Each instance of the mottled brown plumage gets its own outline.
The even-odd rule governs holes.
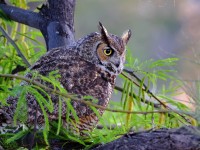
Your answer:
[[[100,23],[99,27],[100,33],[92,33],[88,35],[77,41],[77,43],[73,46],[65,48],[59,48],[53,49],[48,52],[29,69],[38,71],[42,75],[46,76],[52,71],[58,70],[58,71],[61,76],[59,80],[62,86],[70,93],[78,95],[79,97],[89,95],[93,97],[98,100],[97,104],[105,107],[107,106],[113,90],[115,82],[116,76],[122,71],[125,58],[125,47],[131,35],[130,30],[125,33],[120,37],[108,33],[104,26]],[[92,130],[98,122],[98,118],[94,112],[90,108],[84,104],[76,101],[72,101],[72,105],[76,111],[77,115],[79,118],[79,123],[75,122],[78,132],[78,133],[82,134],[84,130]],[[44,117],[40,108],[38,104],[33,95],[28,93],[26,96],[28,107],[28,118],[26,124],[32,127],[35,121],[35,116],[37,116],[37,124],[41,126],[44,122]],[[3,123],[12,124],[14,114],[16,107],[18,97],[10,97],[6,102],[10,105],[0,109],[0,127]],[[58,96],[50,94],[54,105],[54,109],[52,113],[48,112],[48,117],[50,121],[54,121],[58,120]],[[62,120],[63,126],[67,126],[70,124],[66,122],[66,104],[63,100],[62,105]],[[40,80],[37,80],[44,84],[51,87],[51,85]],[[29,72],[25,77],[32,78],[32,76]],[[104,111],[98,108],[98,110],[101,116]],[[28,83],[23,83],[22,85]]]

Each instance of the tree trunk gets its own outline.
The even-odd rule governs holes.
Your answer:
[[[0,0],[0,9],[12,20],[35,28],[40,30],[42,33],[44,37],[46,43],[47,51],[53,48],[66,46],[71,45],[75,43],[74,32],[75,32],[74,27],[74,13],[76,0],[48,0],[47,4],[43,4],[41,8],[39,8],[39,13],[34,12],[27,10],[26,10],[12,6],[7,5],[4,0]]]

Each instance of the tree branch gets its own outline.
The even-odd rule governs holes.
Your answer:
[[[146,104],[149,105],[149,104],[155,107],[155,108],[159,108],[160,110],[161,106],[160,104],[157,104],[149,100],[141,98],[141,101]],[[117,86],[113,87],[116,89],[114,90],[117,90],[122,93],[123,92],[123,88]],[[134,94],[135,95],[132,95],[130,91],[129,96],[133,96],[133,97],[133,98],[137,98],[138,97]],[[125,91],[125,93],[126,93],[126,92]]]
[[[28,61],[22,53],[17,45],[10,37],[0,25],[0,30],[5,37],[13,46],[17,52],[19,56],[27,66],[28,67],[30,67],[30,63]]]
[[[143,85],[142,90],[148,94],[156,100],[163,106],[166,108],[169,108],[169,106],[168,106],[154,95],[149,89],[148,90],[146,85]],[[137,86],[140,87],[140,84],[136,83],[134,80],[129,77],[123,72],[121,74],[126,78],[131,81]],[[139,80],[140,83],[141,81],[136,75],[137,78],[135,79]]]
[[[33,79],[26,78],[22,76],[9,74],[0,74],[0,77],[6,77],[18,79],[22,80],[37,86],[45,90],[45,91],[53,93],[57,95],[63,96],[63,97],[72,99],[72,100],[80,102],[85,104],[89,106],[92,106],[96,108],[112,112],[120,113],[137,114],[143,114],[143,115],[155,113],[174,113],[181,114],[179,113],[185,114],[191,117],[192,117],[192,114],[188,112],[188,113],[186,112],[174,110],[162,110],[162,109],[154,111],[145,111],[147,112],[139,111],[130,111],[115,109],[108,108],[91,102],[86,100],[87,99],[82,98],[78,98],[72,94],[73,95],[65,93],[64,93],[54,89],[48,87],[38,82],[33,80]]]
[[[29,26],[37,29],[40,29],[40,25],[43,23],[43,19],[41,15],[38,13],[33,12],[28,10],[25,10],[17,7],[6,5],[8,4],[0,3],[0,8],[4,13],[6,15],[12,20]]]
[[[149,90],[145,84],[144,84],[142,88],[142,90],[151,96],[156,100],[165,108],[170,109],[168,110],[173,110],[171,107],[167,105],[161,100],[157,97]],[[131,81],[137,86],[140,87],[140,85],[133,80],[133,79],[128,76],[123,72],[121,74],[126,78]],[[187,123],[189,121],[184,117],[186,116],[184,116],[180,113],[177,112],[177,114],[183,118]],[[140,83],[142,81],[135,75],[130,74],[132,75],[132,76],[136,78]],[[180,119],[178,120],[182,122]],[[131,73],[129,72],[128,72],[129,74]]]

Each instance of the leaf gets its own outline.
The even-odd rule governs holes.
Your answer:
[[[72,135],[67,134],[67,137],[71,140],[79,143],[85,146],[86,144],[81,140],[76,137],[70,136]]]
[[[140,98],[141,96],[144,100],[145,98],[143,89],[144,85],[143,87],[145,81],[145,77],[143,77],[140,83],[139,91],[138,96],[138,106],[142,112],[141,102],[141,98]]]
[[[41,88],[37,86],[33,85],[30,86],[36,89],[38,89],[39,92],[37,92],[39,97],[42,98],[40,97],[44,97],[42,99],[44,103],[44,104],[48,104],[46,106],[48,105],[49,111],[52,112],[53,112],[53,103],[51,99],[51,98],[48,93]],[[40,91],[43,95],[44,93],[44,96],[39,93]],[[48,99],[48,103],[47,101]]]
[[[42,105],[43,104],[42,106],[44,107],[45,106],[48,110],[51,114],[52,113],[54,108],[53,104],[50,97],[49,96],[45,91],[40,88],[33,85],[30,87],[27,88],[29,89],[27,89],[30,94],[34,95],[34,96],[38,102],[39,101]],[[48,101],[45,99],[47,98],[42,95],[39,93],[40,92],[35,89],[36,87],[38,89],[43,93],[47,95],[44,95],[47,96],[47,97],[49,101]],[[33,88],[31,87],[35,87],[35,88]]]
[[[51,113],[53,110],[53,106],[49,105],[49,104],[39,92],[33,88],[29,87],[28,92],[33,95],[34,95],[34,96],[36,99],[42,111],[44,117],[45,123],[44,130],[43,128],[43,133],[44,139],[47,145],[48,145],[48,139],[49,125],[49,121],[47,113],[44,107],[45,106]]]
[[[24,131],[20,131],[14,134],[15,135],[10,138],[6,140],[7,145],[8,144],[17,140],[21,138],[26,135],[29,131],[27,130]]]
[[[185,106],[186,105],[180,102],[176,101],[168,96],[160,95],[159,94],[159,98],[160,98],[164,99],[168,102],[173,106],[179,108],[179,110],[185,110],[183,109],[187,110],[188,108],[189,107]]]
[[[36,43],[36,44],[43,45],[42,43],[35,39],[30,37],[31,36],[26,35],[26,33],[15,32],[18,34],[27,38],[28,39],[29,39]]]
[[[159,116],[158,126],[159,128],[162,127],[162,124],[163,126],[166,119],[165,115],[167,114],[165,113],[160,113]],[[165,109],[167,108],[163,108],[163,106],[161,108]]]
[[[71,103],[71,100],[69,99],[64,99],[64,101],[65,101],[67,105],[67,110],[68,108],[70,113],[67,115],[71,114],[72,114],[72,115],[77,123],[79,122],[79,118],[76,113],[76,112],[73,107]]]
[[[127,110],[129,111],[133,111],[133,105],[134,107],[133,102],[133,97],[129,96],[129,97],[127,105],[128,104],[127,108],[128,106]],[[127,113],[126,120],[126,126],[128,129],[132,115],[131,113]]]
[[[8,22],[12,22],[12,21],[0,8],[0,18],[1,18]]]
[[[126,91],[126,87],[128,83],[128,80],[125,80],[124,83],[122,94],[121,98],[121,102],[122,106],[125,100]]]
[[[129,95],[131,88],[131,84],[132,83],[128,82],[126,89],[125,101],[124,102],[123,107],[124,111],[126,109],[126,105],[128,101],[129,97]]]
[[[151,64],[149,67],[152,68],[164,66],[172,66],[176,64],[175,62],[178,61],[178,58],[166,58],[168,59],[157,60],[152,63]]]
[[[18,118],[21,122],[25,122],[27,120],[27,116],[28,112],[26,111],[28,111],[27,104],[26,100],[27,88],[25,85],[22,90],[18,99],[17,105],[14,115],[13,121],[16,126]],[[21,113],[22,112],[24,113]]]
[[[58,135],[60,131],[62,122],[61,123],[62,119],[61,121],[62,117],[62,100],[60,95],[59,98],[59,105],[58,109],[59,107],[58,114],[59,114],[58,117],[58,124],[57,133],[56,134]]]

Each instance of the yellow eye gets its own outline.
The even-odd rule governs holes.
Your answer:
[[[111,49],[104,49],[104,53],[106,56],[110,56],[113,52],[113,50]]]

